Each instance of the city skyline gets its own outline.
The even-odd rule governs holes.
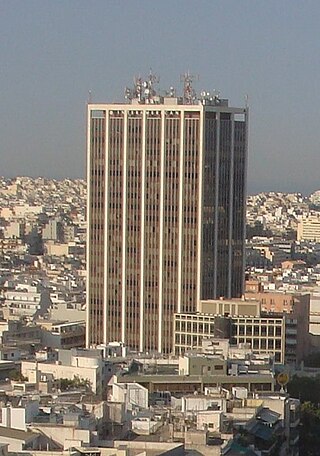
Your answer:
[[[318,48],[318,22],[320,6],[317,2],[279,2],[255,3],[248,1],[211,2],[202,0],[195,9],[192,1],[180,1],[155,3],[134,1],[126,3],[96,1],[89,4],[85,1],[62,3],[34,1],[26,2],[18,1],[3,3],[0,20],[2,41],[1,55],[3,66],[0,76],[1,91],[0,124],[1,143],[0,156],[0,174],[7,176],[24,175],[58,178],[71,177],[84,177],[85,161],[85,145],[83,139],[85,128],[85,106],[91,89],[93,101],[123,101],[123,87],[130,85],[133,75],[148,73],[150,66],[160,77],[160,88],[166,89],[173,84],[179,91],[180,75],[189,69],[200,77],[195,83],[198,93],[204,88],[220,90],[222,97],[227,94],[233,105],[241,106],[248,95],[252,121],[250,125],[249,148],[248,192],[271,191],[297,191],[307,195],[318,188],[318,148],[317,107],[319,103],[319,64],[316,58]]]

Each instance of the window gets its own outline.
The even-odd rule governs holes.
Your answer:
[[[101,110],[91,110],[91,116],[92,120],[93,118],[97,119],[98,118],[103,119],[105,116],[105,111]]]
[[[281,349],[281,339],[275,339],[275,348],[277,349]]]
[[[281,326],[277,326],[275,329],[275,335],[277,336],[281,336]]]

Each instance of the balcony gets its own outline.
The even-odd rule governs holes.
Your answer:
[[[295,339],[290,338],[286,338],[285,342],[286,346],[293,346],[297,345],[297,340]]]
[[[288,335],[297,335],[297,329],[295,328],[286,328],[285,334]]]

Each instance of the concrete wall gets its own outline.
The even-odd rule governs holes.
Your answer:
[[[130,449],[132,454],[140,454],[147,455],[149,450],[154,456],[158,455],[169,456],[184,456],[184,445],[180,443],[145,442],[143,441],[138,442],[128,441],[114,441],[114,447],[99,447],[100,456],[128,456]],[[54,456],[80,456],[75,447],[74,451],[54,451]],[[24,452],[24,456],[48,456],[48,452],[46,451],[29,450]],[[90,453],[90,446],[85,449]],[[95,447],[93,452],[96,453],[96,449]]]
[[[1,421],[0,426],[10,428],[18,429],[22,430],[26,430],[25,414],[25,410],[22,408],[13,408],[9,406],[10,407],[6,407],[2,408],[2,417]]]
[[[38,363],[38,369],[39,373],[46,374],[52,374],[55,379],[66,378],[72,380],[79,375],[80,379],[89,380],[93,391],[93,392],[98,394],[101,392],[102,384],[101,372],[99,367],[84,367],[82,362],[78,367],[74,366],[69,366],[57,364],[45,363]],[[22,361],[21,366],[21,371],[22,375],[29,377],[35,369],[35,362],[26,361]]]
[[[218,432],[220,431],[222,412],[220,411],[205,411],[201,412],[198,412],[196,416],[197,420],[197,429],[200,430],[207,430],[210,432]]]
[[[11,452],[20,452],[24,450],[25,442],[23,439],[15,438],[7,436],[1,436],[1,444],[8,444],[8,451]],[[27,443],[27,447],[30,448],[37,448],[38,444],[38,437],[40,437],[36,435],[35,434],[33,442],[32,440]],[[29,433],[24,433],[29,436],[31,434]]]
[[[148,451],[152,452],[154,455],[173,456],[185,456],[184,445],[180,443],[153,442],[145,441],[122,441],[114,441],[114,448],[119,448],[120,447],[135,451],[135,452],[139,451],[148,453]]]
[[[222,359],[217,357],[197,356],[185,356],[179,358],[179,375],[221,375],[226,374],[226,362]]]
[[[1,408],[1,413],[2,417],[1,419],[0,426],[14,429],[25,430],[27,429],[27,424],[30,423],[39,412],[39,402],[30,400],[22,407],[12,407],[10,406]]]
[[[7,226],[6,227],[4,232],[5,238],[20,238],[23,236],[25,229],[25,225],[21,223],[17,222],[12,222]]]
[[[65,303],[56,304],[54,303],[53,307],[50,311],[50,316],[52,320],[58,320],[71,321],[69,322],[76,321],[85,320],[86,318],[86,311],[84,310],[80,310],[77,308],[71,309],[67,308],[67,304]]]
[[[120,384],[114,383],[112,386],[112,394],[111,401],[116,402],[125,403],[127,407],[129,404],[143,408],[147,409],[148,407],[149,394],[147,388],[142,386],[137,383],[132,383]]]
[[[215,300],[204,300],[199,302],[199,312],[214,315],[223,315],[227,314],[231,316],[246,315],[259,316],[260,312],[260,302],[256,297],[252,296],[252,300],[250,296],[249,297],[250,299],[245,300],[237,299],[227,300],[229,299]]]
[[[71,446],[75,446],[75,442],[81,442],[84,444],[90,444],[90,431],[81,429],[75,429],[74,427],[61,425],[44,425],[39,424],[31,426],[31,430],[38,431],[45,435],[50,439],[59,444],[65,449],[65,442],[68,441],[73,442]]]
[[[215,398],[208,396],[200,396],[194,395],[196,396],[186,396],[182,397],[181,408],[182,412],[191,411],[206,411],[211,406],[216,406],[220,408],[220,410],[226,410],[226,401],[222,398]]]
[[[46,242],[45,245],[45,247],[47,255],[52,256],[68,256],[69,252],[69,245],[67,244],[55,244],[50,242]]]
[[[162,424],[161,422],[155,421],[148,419],[136,419],[131,421],[131,429],[136,433],[142,435],[149,435],[153,434],[160,428],[161,428]]]

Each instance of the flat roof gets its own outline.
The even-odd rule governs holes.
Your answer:
[[[25,431],[17,429],[2,427],[0,425],[0,437],[13,439],[25,441],[30,441],[34,439],[39,436],[39,433],[38,433],[31,431]]]
[[[158,375],[132,375],[128,374],[123,376],[118,376],[118,382],[123,383],[133,382],[142,383],[148,382],[153,383],[225,383],[241,383],[245,382],[252,383],[256,382],[261,383],[270,381],[275,382],[272,372],[267,374],[241,374],[236,376],[230,375],[203,375],[205,376],[197,375]]]

